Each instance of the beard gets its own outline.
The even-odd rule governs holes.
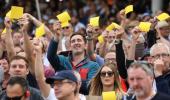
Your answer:
[[[144,91],[142,90],[138,91],[134,91],[135,96],[139,97],[143,97],[144,95]]]

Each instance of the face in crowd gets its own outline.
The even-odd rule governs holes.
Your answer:
[[[76,83],[70,80],[66,79],[62,80],[58,80],[54,81],[54,86],[55,96],[59,99],[66,97],[70,95],[70,93],[76,93],[77,85]]]
[[[19,45],[20,43],[21,37],[22,39],[22,34],[18,32],[15,32],[13,35],[13,39],[14,45]]]
[[[101,71],[100,74],[101,81],[104,87],[105,86],[114,86],[115,78],[115,76],[113,70],[107,66],[104,66]]]
[[[7,60],[5,59],[0,59],[0,67],[2,67],[4,71],[4,73],[7,73],[9,70],[9,65]]]
[[[28,96],[30,95],[26,93],[29,93],[27,91],[27,87],[28,87],[25,79],[24,79],[20,77],[12,77],[9,81],[7,85],[6,92],[7,95],[6,96],[5,100],[28,100],[27,96]]]
[[[70,46],[73,53],[73,54],[77,55],[75,54],[81,54],[85,51],[86,45],[85,40],[84,40],[82,35],[77,35],[79,34],[72,36],[70,42]]]
[[[104,58],[105,60],[106,61],[113,64],[116,64],[116,56],[115,52],[108,52],[105,56]]]
[[[13,59],[10,63],[9,73],[11,76],[15,76],[26,77],[28,74],[29,73],[28,64],[25,60],[21,58],[16,58],[18,59]]]
[[[71,25],[71,24],[68,26],[62,27],[62,34],[65,36],[71,36],[69,35],[73,33],[73,29]]]
[[[130,67],[128,70],[128,82],[130,87],[133,91],[134,93],[137,97],[141,97],[142,98],[147,96],[150,95],[151,89],[152,91],[153,77],[153,73],[149,68],[147,65],[143,64],[139,63],[141,64],[134,64],[130,66],[132,66],[134,67]]]
[[[158,44],[153,45],[151,49],[150,48],[150,53],[152,61],[151,61],[153,65],[156,60],[160,60],[163,61],[163,72],[169,71],[170,67],[170,51],[168,50],[170,50],[168,46],[166,44],[160,43],[156,43]]]

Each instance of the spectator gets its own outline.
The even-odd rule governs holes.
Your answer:
[[[90,89],[90,95],[93,95],[98,96],[102,95],[102,92],[113,91],[115,91],[117,96],[117,98],[121,99],[124,94],[123,90],[122,89],[120,79],[119,74],[115,65],[109,63],[105,63],[107,64],[104,64],[102,68],[101,68],[93,79],[92,78]]]
[[[28,88],[29,87],[26,80],[24,78],[20,77],[16,76],[18,77],[11,77],[7,84],[7,87],[6,92],[1,93],[0,95],[0,99],[3,100],[28,100],[29,97],[30,99],[30,92]]]
[[[42,57],[42,52],[41,47],[42,46],[38,45],[36,47],[36,56],[35,67],[36,65],[35,73],[36,79],[39,86],[40,90],[42,94],[46,99],[47,100],[56,100],[58,99],[58,95],[57,97],[58,94],[55,94],[55,88],[53,88],[48,84],[45,82],[45,77],[44,72],[43,65],[41,57]],[[83,100],[85,100],[82,98],[86,98],[83,95],[79,94],[79,92],[81,84],[81,78],[79,73],[77,72],[72,73],[74,72],[70,73],[73,74],[74,74],[77,79],[77,91],[75,95],[76,95],[76,98]],[[69,74],[66,72],[71,72],[69,71],[62,71],[64,72],[62,75],[63,75],[65,76],[62,76],[66,78],[71,77],[72,76],[69,76],[71,74]],[[66,90],[64,91],[63,89],[62,93],[64,93],[64,92],[68,90]],[[64,75],[64,74],[65,72],[67,74]],[[69,75],[67,77],[66,75]],[[37,67],[38,66],[40,67]],[[64,87],[63,88],[64,90]]]
[[[128,69],[128,80],[130,87],[130,89],[131,87],[135,96],[135,97],[128,100],[145,100],[147,99],[148,100],[169,100],[170,98],[170,96],[165,94],[158,91],[159,92],[154,91],[152,87],[153,83],[154,77],[153,69],[152,68],[147,62],[146,62],[139,61],[132,63]]]
[[[165,44],[161,43],[156,43],[158,44],[155,44],[151,47],[150,52],[152,62],[151,62],[153,66],[154,70],[154,73],[156,81],[156,85],[159,92],[164,92],[162,93],[170,94],[170,84],[169,86],[170,81],[169,77],[170,77],[169,71],[170,68],[169,63],[170,65],[169,59],[170,55],[170,51],[169,47]]]
[[[72,55],[69,55],[69,57],[65,57],[61,55],[56,55],[56,53],[58,46],[58,38],[57,36],[52,39],[49,46],[47,57],[49,61],[53,67],[56,71],[63,70],[73,69],[78,71],[80,73],[82,80],[82,86],[80,91],[84,91],[80,93],[87,94],[87,85],[90,80],[95,74],[97,71],[99,67],[99,66],[96,62],[90,61],[87,57],[85,53],[86,44],[86,40],[84,36],[80,34],[76,33],[74,33],[70,38],[70,46],[72,51]]]

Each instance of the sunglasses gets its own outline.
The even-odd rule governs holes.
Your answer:
[[[10,97],[6,96],[5,100],[22,100],[20,99],[24,96],[22,96]]]
[[[69,29],[68,25],[67,27],[63,27],[62,29]]]
[[[107,77],[112,77],[114,73],[111,71],[107,71],[109,72],[100,72],[100,76],[103,77],[109,76]]]

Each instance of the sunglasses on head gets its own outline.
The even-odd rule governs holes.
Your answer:
[[[100,76],[103,77],[109,76],[107,77],[112,77],[114,73],[111,71],[107,71],[109,72],[100,72]]]

